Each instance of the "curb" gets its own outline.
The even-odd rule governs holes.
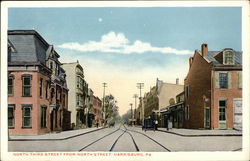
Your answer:
[[[200,137],[207,136],[205,137],[209,136],[213,137],[214,136],[242,136],[242,134],[214,134],[210,135],[206,134],[199,134],[189,135],[185,135],[173,132],[161,130],[156,130],[158,131],[172,134],[185,137]]]
[[[91,131],[85,132],[79,134],[73,135],[67,137],[56,139],[8,139],[8,141],[57,141],[70,139],[76,137],[90,133],[101,130],[106,128],[108,127],[101,127],[103,128],[96,129]]]

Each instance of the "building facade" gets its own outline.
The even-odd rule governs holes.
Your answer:
[[[77,128],[81,128],[85,126],[85,121],[84,112],[87,107],[88,91],[88,85],[85,80],[84,77],[84,71],[82,67],[79,63],[78,60],[77,62],[67,63],[63,63],[62,68],[66,71],[67,75],[66,79],[68,83],[67,83],[69,90],[69,100],[70,104],[68,105],[71,112],[71,126],[73,129]]]
[[[96,126],[98,122],[99,127],[101,125],[103,121],[102,120],[102,101],[98,98],[100,97],[94,96],[93,99],[93,107],[95,119],[94,118],[94,123]]]
[[[184,81],[185,87],[185,119],[184,127],[189,128],[197,128],[220,129],[233,129],[231,128],[241,129],[242,111],[242,64],[242,52],[235,51],[232,49],[227,48],[220,51],[208,51],[207,44],[202,44],[201,51],[196,50],[193,56],[189,58],[189,63],[190,67],[187,76]]]
[[[94,120],[95,118],[93,105],[94,101],[94,93],[92,89],[90,88],[88,88],[88,96],[86,102],[87,106],[85,110],[85,115],[86,123],[87,127],[92,127],[94,123]]]
[[[65,72],[60,66],[61,65],[58,60],[59,56],[53,48],[53,46],[49,45],[35,30],[10,30],[8,33],[8,125],[10,134],[38,134],[58,130],[67,130],[70,119],[67,114],[71,113],[67,109],[67,105],[68,91],[65,78],[66,77]]]
[[[161,113],[160,116],[159,125],[166,128],[167,120],[173,121],[173,119],[177,119],[177,117],[172,117],[175,115],[169,115],[170,111],[170,107],[175,105],[177,101],[176,98],[176,96],[182,92],[183,92],[184,88],[184,86],[179,84],[179,80],[177,77],[175,85],[174,83],[168,83],[164,82],[161,80],[157,79],[156,88],[157,86],[157,95],[159,99],[159,112]]]

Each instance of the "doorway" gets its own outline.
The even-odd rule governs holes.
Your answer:
[[[226,111],[227,113],[226,106],[227,100],[219,100],[219,129],[225,129],[227,128],[227,124]]]

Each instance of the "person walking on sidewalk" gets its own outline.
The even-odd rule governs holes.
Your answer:
[[[155,120],[154,124],[155,126],[155,130],[158,130],[158,120]]]

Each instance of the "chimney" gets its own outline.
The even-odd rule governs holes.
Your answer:
[[[205,57],[207,56],[208,49],[207,44],[203,43],[201,46],[201,48],[202,56]]]
[[[176,85],[179,85],[179,78],[176,78]]]
[[[189,66],[190,68],[193,60],[193,57],[190,57],[189,60]]]

